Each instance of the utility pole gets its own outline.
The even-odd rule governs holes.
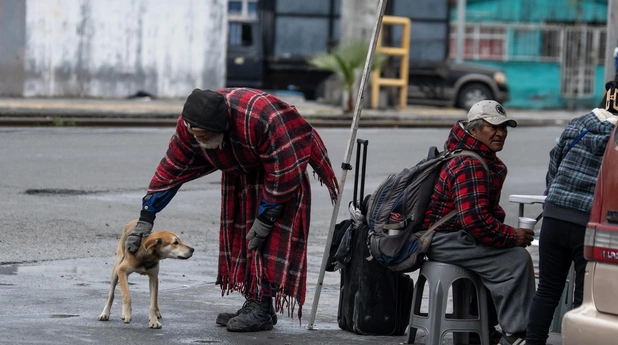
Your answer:
[[[463,61],[464,46],[465,36],[465,17],[467,2],[466,0],[457,0],[457,5],[456,40],[456,55],[455,59],[456,63],[462,63]]]
[[[376,4],[376,0],[341,0],[340,31],[340,40],[344,42],[361,39],[367,42],[370,40],[375,18]]]
[[[375,21],[376,0],[340,0],[340,35],[339,44],[343,44],[360,40],[369,43],[371,36],[373,26]],[[326,98],[334,101],[340,98],[341,106],[345,107],[348,102],[347,97],[354,97],[354,95],[341,94],[341,90],[328,90]],[[355,89],[357,88],[360,81],[360,75],[356,82]],[[336,0],[331,0],[331,4],[335,4]],[[332,87],[327,85],[327,88]]]
[[[607,15],[607,27],[605,60],[604,83],[613,80],[617,72],[615,64],[615,51],[618,46],[618,0],[608,0]]]

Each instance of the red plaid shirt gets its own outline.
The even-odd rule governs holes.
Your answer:
[[[498,247],[511,247],[515,245],[516,236],[513,227],[504,224],[505,212],[499,204],[501,194],[501,190],[507,174],[507,169],[503,162],[484,144],[469,134],[457,123],[451,130],[445,146],[447,150],[464,149],[476,152],[484,159],[489,169],[489,173],[476,158],[466,156],[459,156],[447,162],[443,167],[438,178],[435,190],[424,221],[424,229],[428,228],[435,222],[453,210],[457,209],[457,216],[452,218],[436,229],[438,231],[458,231],[463,229],[469,233],[479,242]]]
[[[294,107],[273,96],[258,90],[239,88],[218,90],[226,98],[230,111],[230,130],[225,134],[222,146],[217,149],[206,150],[200,147],[193,136],[189,134],[181,117],[177,123],[176,131],[170,141],[168,150],[158,167],[149,187],[149,193],[166,190],[218,170],[222,170],[222,186],[219,269],[217,283],[221,285],[223,293],[233,290],[242,292],[244,296],[257,297],[261,295],[261,278],[267,278],[277,291],[277,310],[284,305],[293,308],[298,303],[300,316],[306,288],[307,242],[310,220],[311,190],[306,168],[310,164],[321,182],[329,188],[332,203],[337,200],[338,186],[326,149],[319,135]],[[256,216],[261,198],[270,202],[285,205],[281,218],[276,221],[273,229],[261,252],[247,252],[245,238]]]

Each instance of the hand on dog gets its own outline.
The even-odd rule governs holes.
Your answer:
[[[139,221],[134,228],[127,238],[125,245],[125,247],[129,252],[133,254],[137,252],[140,246],[142,238],[146,237],[152,232],[153,224],[143,221]]]

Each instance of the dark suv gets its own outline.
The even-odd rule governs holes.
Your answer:
[[[503,103],[509,100],[509,90],[504,72],[496,68],[468,63],[456,63],[450,60],[436,62],[416,63],[411,65],[409,75],[408,104],[420,104],[452,106],[468,110],[474,104],[481,100],[490,99]]]
[[[588,261],[586,268],[584,287],[583,302],[581,306],[566,313],[562,322],[562,335],[563,345],[597,345],[616,344],[618,331],[618,299],[616,295],[618,287],[618,175],[615,171],[618,166],[618,139],[616,127],[607,145],[599,175],[597,181],[590,220],[587,226],[584,245],[584,256]]]

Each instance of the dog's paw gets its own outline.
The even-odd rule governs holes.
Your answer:
[[[158,329],[162,328],[162,324],[156,319],[150,319],[149,322],[149,327],[153,329]]]
[[[156,309],[155,314],[157,318],[157,319],[161,319],[162,317],[162,316],[159,310],[157,310]]]
[[[132,318],[132,314],[131,309],[130,307],[123,306],[122,312],[121,315],[121,319],[126,323],[130,323]]]
[[[109,313],[103,313],[99,315],[98,320],[101,321],[108,321],[109,319],[109,315],[110,317]]]

